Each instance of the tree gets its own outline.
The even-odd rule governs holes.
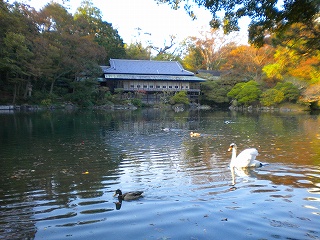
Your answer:
[[[283,93],[283,100],[286,100],[290,102],[296,102],[298,99],[300,95],[300,91],[299,90],[293,83],[289,82],[280,82],[273,88],[277,90],[278,90]]]
[[[266,65],[262,68],[268,78],[276,78],[282,80],[287,77],[291,76],[310,83],[317,83],[320,79],[320,51],[316,51],[314,56],[306,55],[301,55],[294,50],[294,49],[281,46],[277,46],[274,56],[274,62]]]
[[[258,84],[256,81],[252,80],[248,82],[237,83],[231,90],[227,95],[227,96],[232,98],[236,100],[240,105],[244,105],[247,106],[253,103],[258,100],[261,94],[261,90],[259,89]]]
[[[99,10],[91,5],[90,1],[85,1],[77,14],[73,16],[61,5],[53,2],[48,4],[38,12],[27,5],[18,3],[10,4],[0,1],[0,86],[1,102],[8,103],[8,99],[12,97],[14,103],[19,99],[33,103],[45,102],[50,103],[55,99],[89,99],[95,89],[95,85],[90,82],[93,77],[98,77],[103,74],[99,65],[105,64],[107,57],[119,57],[125,55],[122,39],[112,27],[112,25],[102,21]],[[78,103],[85,104],[85,100]]]
[[[30,84],[32,64],[34,57],[33,51],[34,47],[32,40],[39,35],[37,28],[33,22],[34,10],[22,4],[16,3],[12,5],[7,4],[2,1],[0,3],[0,80],[0,93],[4,90],[11,92],[10,97],[12,96],[12,102],[15,103],[20,94],[26,96],[26,92],[29,88]],[[25,91],[21,90],[25,87]],[[7,99],[4,101],[8,101],[8,97]]]
[[[152,60],[163,61],[177,61],[181,63],[182,63],[182,60],[179,55],[175,55],[174,53],[165,53],[158,55],[152,58]]]
[[[179,92],[178,92],[174,95],[171,97],[170,98],[170,102],[172,105],[175,104],[184,104],[186,105],[190,103],[189,99],[188,98],[187,93],[185,91],[181,91]]]
[[[262,70],[265,65],[274,62],[273,58],[274,52],[274,48],[269,45],[265,45],[265,46],[261,48],[257,48],[250,46],[240,45],[242,46],[235,46],[231,49],[226,57],[226,61],[222,68],[225,70],[231,70],[231,75],[240,80],[250,80],[254,79],[259,82],[263,79],[263,72]]]
[[[201,32],[201,38],[195,37],[190,37],[184,41],[184,45],[186,46],[188,54],[186,56],[184,61],[187,68],[193,70],[203,69],[208,70],[219,70],[224,62],[227,52],[226,50],[229,48],[226,47],[227,41],[226,37],[221,31],[214,30],[207,32]]]
[[[172,48],[175,44],[174,40],[175,40],[176,37],[173,35],[171,35],[170,38],[170,42],[167,46],[166,42],[164,43],[164,47],[157,47],[152,45],[148,46],[157,52],[157,56],[164,54],[166,54],[169,49],[173,49]]]
[[[272,88],[273,89],[269,89],[262,93],[261,96],[260,102],[265,106],[272,106],[276,105],[280,103],[284,100],[284,93],[279,90]]]
[[[220,105],[221,104],[225,104],[229,103],[229,99],[227,95],[228,93],[232,88],[232,86],[227,84],[226,80],[207,80],[207,81],[201,84],[201,90],[202,94],[201,98],[201,102],[212,105],[212,104],[216,104]]]
[[[98,8],[94,6],[91,0],[83,0],[81,4],[74,16],[74,18],[78,23],[79,29],[82,29],[83,35],[91,35],[94,41],[104,48],[106,53],[106,57],[103,61],[103,63],[107,62],[111,58],[125,58],[125,51],[124,44],[122,39],[119,35],[117,30],[113,29],[112,24],[102,20],[101,12]]]
[[[4,54],[5,58],[8,59],[6,66],[10,72],[9,80],[14,86],[13,99],[12,103],[15,104],[15,102],[17,95],[18,88],[23,82],[27,80],[28,76],[28,68],[30,60],[33,54],[29,49],[24,35],[10,32],[9,31],[4,39],[4,47],[5,45]]]
[[[144,47],[141,42],[135,42],[137,43],[132,43],[129,45],[125,45],[126,57],[128,59],[145,60],[149,60],[150,58],[150,49]]]
[[[192,8],[193,3],[206,8],[212,13],[212,19],[210,22],[211,27],[216,28],[223,27],[225,33],[228,33],[239,30],[238,21],[242,17],[247,16],[251,18],[251,22],[249,26],[249,41],[257,46],[262,46],[264,42],[264,37],[269,34],[280,34],[285,31],[291,26],[296,23],[301,23],[307,26],[315,35],[310,38],[306,37],[312,48],[319,50],[319,44],[314,45],[313,42],[318,39],[320,39],[319,22],[319,4],[318,0],[294,0],[288,1],[270,0],[244,0],[240,1],[228,0],[223,1],[219,0],[154,0],[160,3],[166,3],[171,5],[175,10],[184,3],[184,7],[188,12],[191,17],[196,18]],[[223,20],[218,16],[223,10],[224,14]],[[294,39],[300,36],[292,36]]]
[[[183,59],[183,64],[184,68],[194,72],[200,69],[205,69],[204,63],[203,62],[203,58],[201,54],[200,49],[198,48],[194,45],[189,45],[188,48],[188,53]]]
[[[320,35],[319,33],[320,31],[319,14],[318,16],[318,24],[315,29],[309,25],[311,24],[298,23],[292,24],[287,30],[277,34],[272,38],[274,44],[277,45],[282,46],[289,49],[295,51],[299,55],[305,56],[309,55],[308,57],[317,55],[317,53],[320,49],[320,43],[319,39]]]

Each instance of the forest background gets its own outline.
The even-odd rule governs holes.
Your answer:
[[[198,76],[208,80],[201,85],[202,93],[200,103],[212,106],[226,107],[231,104],[235,106],[272,106],[277,107],[283,104],[301,105],[314,109],[320,109],[320,31],[319,2],[298,0],[285,5],[281,13],[273,7],[260,5],[254,0],[256,9],[250,8],[249,1],[244,1],[244,6],[248,2],[247,12],[237,10],[233,12],[227,12],[221,21],[213,15],[217,9],[208,6],[214,17],[210,23],[212,30],[208,32],[202,32],[200,37],[190,36],[182,42],[176,42],[176,36],[170,36],[171,41],[162,46],[146,45],[139,41],[126,44],[111,23],[102,20],[100,10],[94,6],[90,0],[83,1],[74,14],[69,13],[62,5],[52,2],[38,11],[24,3],[10,4],[1,0],[0,5],[0,104],[38,104],[46,106],[59,106],[67,102],[84,107],[111,104],[122,104],[121,91],[112,95],[106,87],[100,87],[96,79],[102,75],[100,65],[108,65],[110,58],[131,59],[171,60],[179,61],[187,69],[194,72],[201,70]],[[236,23],[241,14],[251,15],[252,21],[249,27],[249,45],[240,45],[235,41],[230,41],[229,33],[238,30]],[[182,93],[172,96],[168,104],[188,103]],[[170,5],[176,9],[181,1],[156,1]],[[189,5],[183,5],[191,17],[195,17]],[[141,102],[137,101],[141,96],[137,95],[131,103],[141,106]],[[215,71],[221,74],[219,80],[212,76]],[[267,16],[272,8],[274,16]],[[224,1],[226,9],[232,9],[227,6],[228,1]],[[204,5],[206,1],[194,1]],[[302,11],[308,7],[309,11]],[[260,13],[254,16],[253,12]]]

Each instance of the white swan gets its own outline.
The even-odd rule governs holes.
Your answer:
[[[249,148],[244,150],[237,156],[236,155],[237,150],[237,146],[235,143],[231,143],[229,148],[228,151],[231,151],[232,149],[232,155],[230,164],[230,168],[240,168],[257,167],[261,167],[262,165],[262,163],[261,162],[256,160],[255,158],[259,155],[257,149],[253,148]]]

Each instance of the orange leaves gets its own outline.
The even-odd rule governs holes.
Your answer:
[[[300,63],[289,71],[290,75],[315,83],[320,81],[320,74],[316,67],[318,64],[318,67],[320,63],[320,59],[318,57],[314,56],[315,57],[310,58],[300,61]]]

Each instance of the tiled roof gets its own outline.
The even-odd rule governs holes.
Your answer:
[[[143,74],[152,75],[165,75],[186,76],[194,76],[194,73],[191,72],[184,69],[180,63],[176,61],[163,61],[141,60],[137,60],[115,59],[110,59],[110,67],[102,66],[102,69],[105,74],[136,74],[145,75]]]
[[[118,80],[139,80],[158,81],[163,81],[161,80],[170,81],[179,81],[198,82],[202,82],[206,80],[195,76],[169,75],[156,75],[136,74],[106,74],[105,78],[109,79]]]

